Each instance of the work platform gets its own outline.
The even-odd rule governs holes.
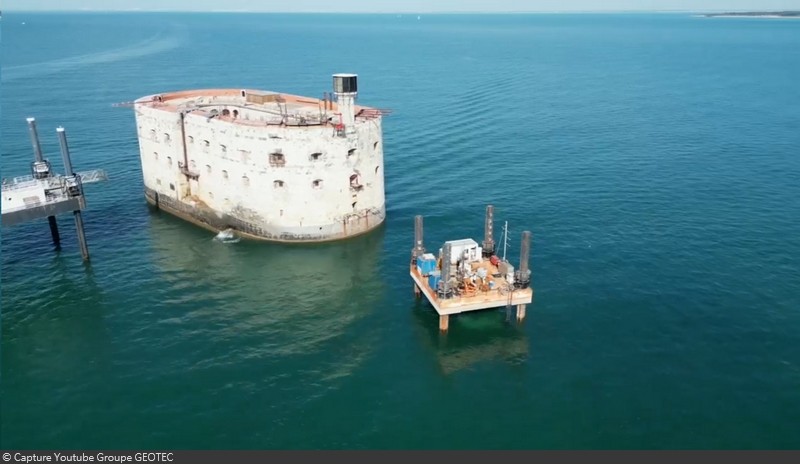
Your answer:
[[[49,177],[36,179],[33,175],[16,177],[2,182],[2,224],[10,226],[40,218],[86,209],[86,203],[80,187],[85,184],[107,180],[107,175],[102,169],[76,173],[74,176],[68,176],[53,174]]]
[[[472,295],[461,295],[445,299],[437,298],[436,290],[430,287],[428,279],[421,275],[416,266],[411,265],[410,273],[417,286],[430,302],[439,315],[448,315],[499,307],[526,305],[531,303],[533,298],[533,292],[531,288],[509,290],[505,281],[502,277],[495,279],[495,283],[502,279],[503,285],[484,291],[477,289]],[[490,267],[489,261],[485,261],[486,268]],[[497,270],[495,266],[495,275]]]
[[[10,226],[47,217],[49,222],[52,238],[56,249],[60,249],[60,236],[56,219],[57,214],[72,212],[74,215],[78,239],[83,259],[89,260],[88,248],[86,243],[81,213],[86,207],[83,185],[108,180],[105,171],[97,170],[75,173],[72,166],[64,127],[57,128],[65,170],[65,175],[53,173],[49,160],[43,157],[34,118],[27,118],[35,158],[31,166],[31,174],[10,179],[2,179],[1,221],[3,226]]]
[[[449,330],[449,315],[492,308],[516,306],[517,321],[524,320],[527,303],[532,303],[534,292],[530,285],[530,273],[528,266],[531,234],[528,230],[522,233],[520,267],[517,271],[505,258],[505,251],[502,259],[495,255],[495,244],[493,238],[493,206],[489,205],[486,212],[485,239],[480,247],[472,238],[445,242],[438,256],[425,252],[422,237],[422,216],[415,217],[415,242],[409,271],[414,283],[414,290],[417,297],[424,295],[440,316],[440,331]],[[507,241],[507,225],[503,242]]]

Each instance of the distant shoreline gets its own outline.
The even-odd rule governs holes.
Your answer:
[[[700,16],[709,18],[716,17],[762,18],[779,19],[800,19],[800,11],[780,11],[776,12],[735,12],[715,13],[711,13],[699,15]]]

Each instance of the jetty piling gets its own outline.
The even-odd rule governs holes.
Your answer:
[[[36,120],[32,117],[28,117],[26,120],[28,124],[30,135],[34,153],[34,173],[37,172],[36,166],[38,165],[40,169],[46,167],[49,173],[49,162],[46,163],[43,157],[36,124]],[[52,215],[47,217],[52,239],[56,250],[60,250],[60,236],[56,217]]]
[[[515,280],[518,284],[524,288],[528,287],[530,283],[529,259],[530,253],[531,231],[523,231],[521,238],[521,246],[520,259],[519,274]],[[521,304],[517,306],[517,320],[521,321],[525,318],[526,308],[526,304]]]
[[[416,264],[416,260],[426,252],[423,243],[423,218],[420,214],[415,217],[415,244],[412,250],[412,264]],[[414,293],[418,299],[421,295],[421,291],[418,285],[414,282]]]
[[[59,138],[60,146],[65,169],[65,173],[67,177],[67,187],[70,193],[83,198],[83,189],[80,176],[75,173],[72,166],[65,130],[62,126],[56,129]],[[77,235],[82,256],[84,260],[89,260],[89,253],[86,241],[82,217],[80,208],[73,211],[75,222]]]
[[[493,205],[488,205],[486,208],[485,224],[484,231],[484,240],[482,244],[482,252],[484,257],[488,257],[494,254],[495,248],[495,243],[493,237]]]

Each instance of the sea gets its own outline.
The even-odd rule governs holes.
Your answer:
[[[86,232],[91,261],[82,262],[71,215],[58,216],[63,248],[54,251],[46,219],[2,229],[1,442],[5,449],[735,449],[800,448],[800,20],[758,18],[709,18],[688,14],[267,14],[245,13],[6,13],[2,18],[1,166],[4,179],[27,174],[33,157],[25,118],[36,117],[44,154],[62,171],[55,127],[64,126],[76,170],[105,169],[110,180],[87,185]],[[114,105],[155,93],[198,88],[252,88],[321,97],[338,71],[359,74],[358,103],[391,110],[383,124],[387,217],[383,226],[364,236],[330,244],[300,245],[215,240],[215,234],[148,207],[145,201],[133,109]],[[518,261],[521,231],[532,231],[531,265],[535,297],[520,325],[505,307],[453,317],[446,335],[439,332],[437,314],[427,302],[415,300],[408,269],[416,215],[424,215],[426,248],[436,251],[446,239],[482,238],[484,210],[494,204],[496,234],[508,223],[507,258]]]

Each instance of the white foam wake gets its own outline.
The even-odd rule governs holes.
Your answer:
[[[214,239],[220,242],[225,243],[236,243],[240,241],[240,237],[236,236],[236,235],[233,229],[226,229],[221,231],[216,235]]]
[[[23,65],[3,67],[1,81],[5,82],[57,73],[72,69],[98,64],[116,62],[155,54],[179,47],[184,41],[185,33],[182,29],[175,27],[168,35],[158,33],[147,39],[128,46],[89,54],[73,56],[49,61]]]

